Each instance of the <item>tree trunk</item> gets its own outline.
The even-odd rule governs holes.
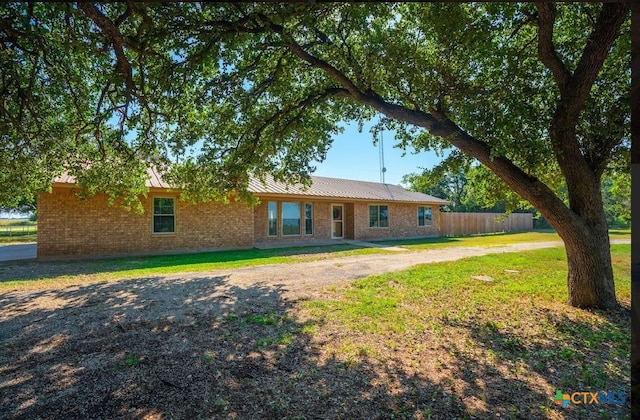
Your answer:
[[[557,209],[541,208],[539,210],[564,240],[568,265],[568,303],[575,307],[609,309],[617,306],[613,276],[609,235],[602,197],[600,176],[589,168],[577,153],[572,161],[566,159],[567,152],[561,151],[556,154],[567,183],[569,202],[569,210],[561,212]],[[553,129],[549,131],[553,139],[556,133]]]
[[[592,307],[601,308],[613,308],[617,306],[613,277],[608,230],[604,229],[591,229],[581,232],[563,232],[562,237],[565,243],[568,265],[568,274],[567,278],[569,295],[568,302],[572,306],[582,308]]]
[[[524,171],[508,158],[492,150],[491,145],[466,132],[449,118],[442,109],[430,108],[428,112],[414,106],[409,107],[387,100],[370,88],[364,91],[342,71],[307,51],[290,37],[286,41],[291,52],[314,67],[323,71],[342,87],[333,92],[348,97],[362,104],[369,106],[390,118],[427,129],[432,136],[444,138],[466,155],[475,158],[491,170],[515,192],[532,204],[556,230],[565,242],[568,264],[569,304],[578,307],[610,308],[617,306],[614,285],[608,234],[600,188],[600,177],[609,159],[612,148],[606,141],[592,138],[593,144],[580,142],[576,134],[576,127],[593,85],[628,13],[629,6],[624,4],[604,4],[573,73],[567,67],[553,44],[555,21],[554,5],[542,2],[537,4],[539,25],[538,40],[539,57],[555,78],[560,93],[549,131],[554,153],[567,185],[569,207],[546,185],[534,176]]]

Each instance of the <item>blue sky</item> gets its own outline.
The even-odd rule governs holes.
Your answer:
[[[362,132],[358,132],[357,122],[353,123],[346,125],[343,133],[335,137],[332,145],[327,154],[327,158],[321,163],[315,163],[317,169],[312,175],[376,182],[380,182],[379,148],[373,145],[373,136],[369,130],[373,123],[365,124]],[[433,152],[420,152],[416,155],[414,149],[408,149],[403,157],[403,149],[394,147],[395,141],[393,132],[383,132],[384,144],[384,159],[387,170],[385,174],[385,182],[389,184],[400,184],[402,178],[405,174],[422,172],[421,168],[431,168],[441,161],[444,157],[439,157]]]

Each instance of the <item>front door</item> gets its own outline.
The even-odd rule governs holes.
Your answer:
[[[343,228],[344,221],[343,210],[343,204],[333,204],[332,207],[332,236],[331,234],[332,239],[340,239],[344,237]]]

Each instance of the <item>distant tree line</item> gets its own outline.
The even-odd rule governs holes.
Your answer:
[[[412,173],[404,176],[402,183],[412,190],[421,192],[448,200],[450,204],[442,207],[442,211],[449,212],[533,212],[540,220],[540,227],[548,226],[541,218],[535,208],[512,192],[502,181],[484,166],[467,163],[462,163],[457,165],[447,165],[437,166],[432,169],[426,169],[421,173]],[[602,186],[602,195],[608,226],[616,228],[629,228],[631,220],[630,171],[623,168],[617,168],[607,172],[603,177]],[[568,201],[565,185],[557,185],[557,193],[564,201]]]
[[[24,197],[18,201],[14,206],[8,206],[0,207],[0,212],[5,213],[14,213],[31,214],[30,219],[35,221],[37,217],[37,201],[35,196],[30,197]]]

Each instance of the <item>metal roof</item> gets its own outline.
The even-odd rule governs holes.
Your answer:
[[[148,168],[147,170],[148,178],[146,182],[146,186],[150,188],[159,188],[168,189],[172,187],[169,184],[163,180],[161,176],[157,170],[153,168]],[[65,172],[61,175],[54,178],[53,183],[64,184],[76,184],[76,178],[72,176]]]
[[[289,184],[275,181],[271,176],[267,176],[264,183],[255,177],[250,178],[248,190],[258,196],[264,195],[275,196],[300,196],[322,198],[330,198],[364,200],[415,203],[426,203],[444,205],[448,204],[448,201],[418,192],[408,191],[399,186],[395,185],[372,182],[315,176],[311,176],[312,184],[307,188],[301,184]],[[163,180],[157,170],[149,167],[148,171],[149,177],[146,183],[146,187],[167,189],[172,187]],[[75,178],[67,174],[54,178],[54,183],[76,184]]]
[[[147,171],[149,175],[149,179],[147,180],[146,185],[151,188],[168,188],[172,187],[168,183],[163,180],[161,176],[155,168],[148,168]]]
[[[384,201],[419,203],[435,203],[445,205],[448,201],[418,192],[408,191],[399,186],[372,182],[312,176],[312,184],[307,189],[301,184],[290,185],[275,181],[269,176],[264,183],[253,177],[250,181],[248,190],[257,195],[295,195],[315,197]]]

